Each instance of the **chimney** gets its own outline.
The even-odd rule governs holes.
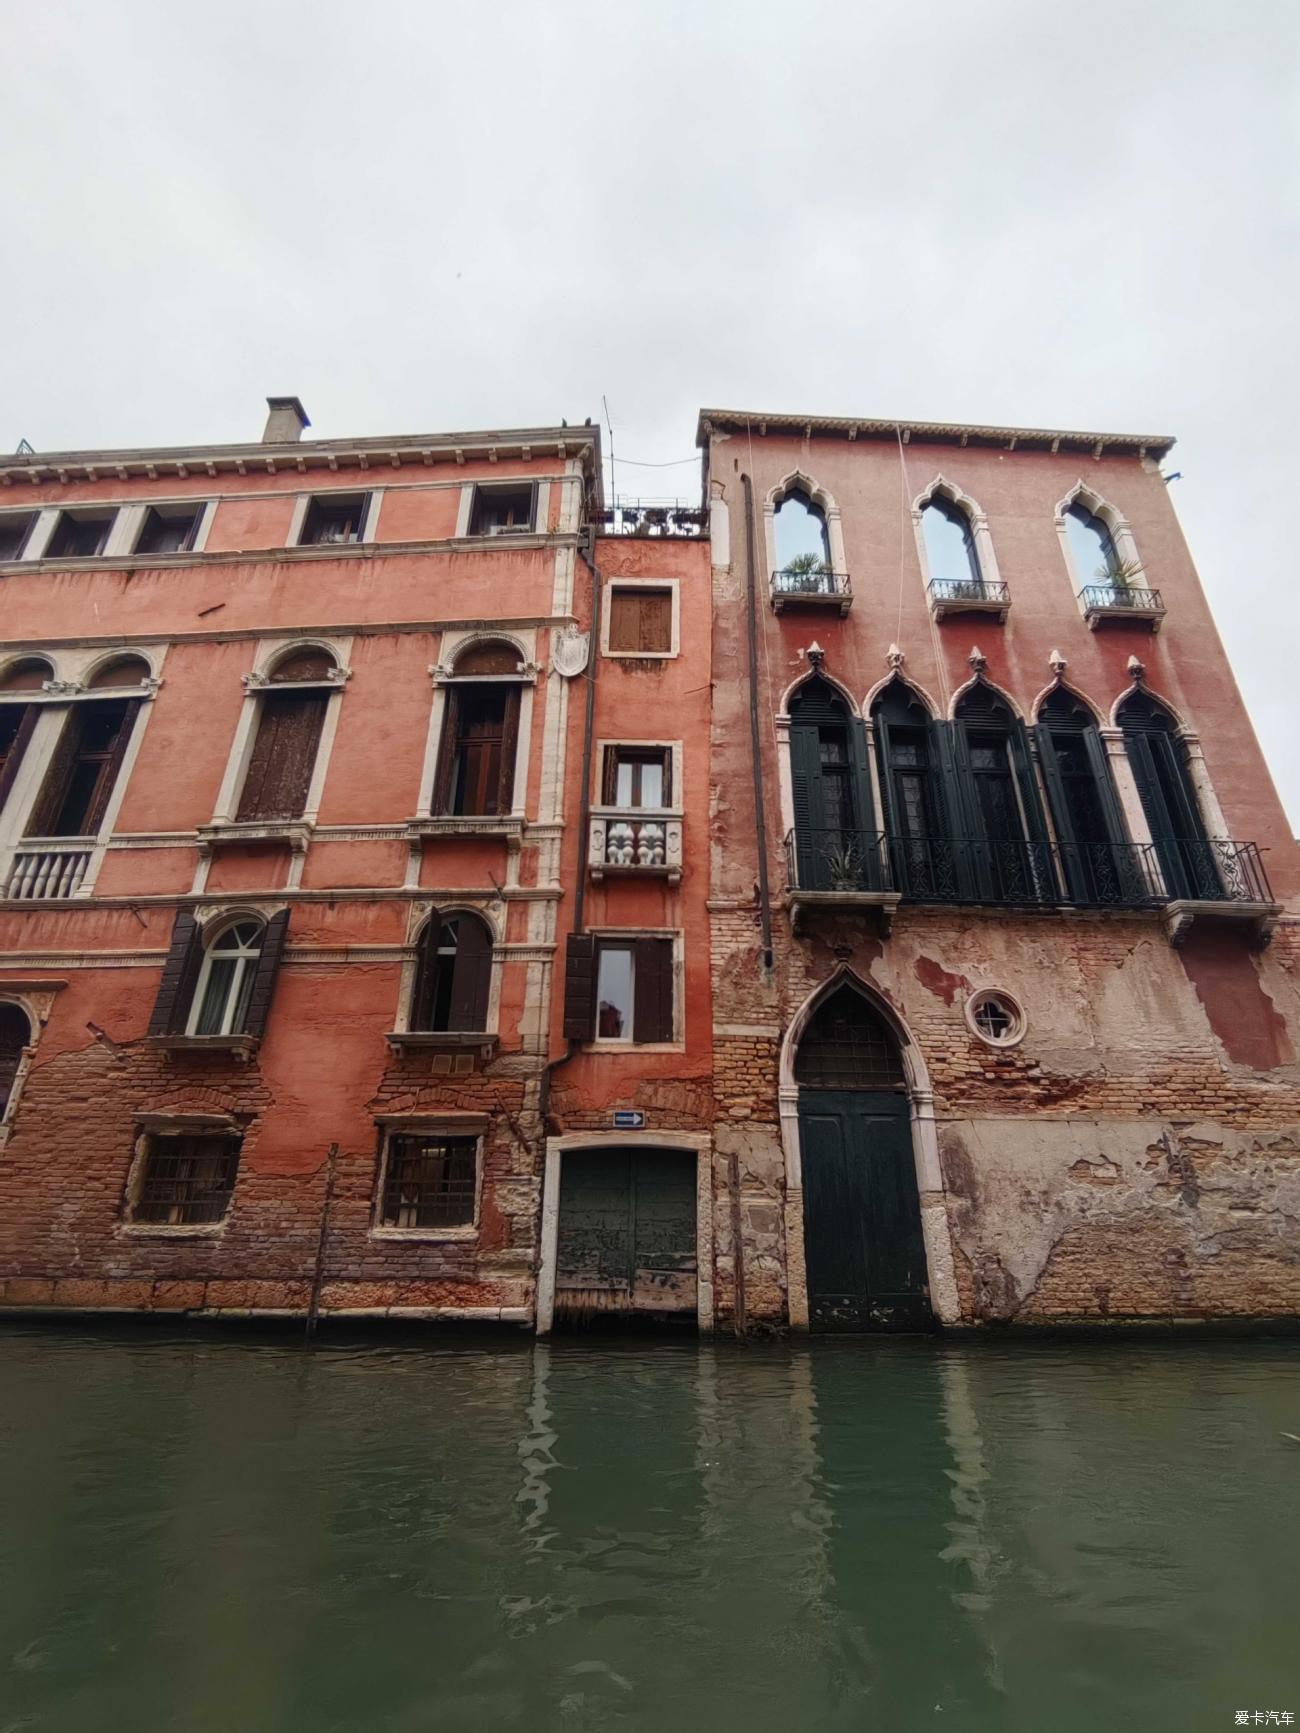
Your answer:
[[[312,425],[298,397],[294,396],[268,396],[267,403],[269,411],[261,443],[285,444],[299,441],[303,430]]]

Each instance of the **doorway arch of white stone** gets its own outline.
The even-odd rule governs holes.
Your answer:
[[[788,1315],[791,1330],[808,1330],[809,1316],[805,1252],[801,1135],[798,1116],[799,1086],[795,1079],[795,1060],[801,1038],[820,1005],[843,986],[850,986],[883,1018],[898,1042],[907,1086],[914,1157],[932,1309],[940,1323],[960,1322],[960,1306],[935,1123],[933,1093],[923,1056],[907,1025],[885,998],[846,963],[810,992],[789,1024],[781,1046],[779,1072],[779,1110],[786,1179],[785,1223]]]
[[[548,1336],[553,1328],[558,1250],[560,1195],[563,1155],[569,1151],[600,1148],[641,1148],[694,1153],[696,1157],[696,1215],[697,1321],[700,1334],[710,1332],[714,1325],[712,1159],[712,1140],[710,1135],[669,1131],[620,1132],[612,1130],[572,1133],[547,1138],[543,1186],[535,1324],[537,1335]]]

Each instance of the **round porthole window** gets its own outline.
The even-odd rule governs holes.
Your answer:
[[[981,989],[967,999],[965,1012],[968,1023],[977,1036],[991,1046],[1006,1047],[1014,1045],[1024,1036],[1025,1020],[1022,1008],[1010,995],[1001,990]]]

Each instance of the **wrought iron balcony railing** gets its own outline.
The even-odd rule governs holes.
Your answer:
[[[1139,620],[1157,626],[1166,612],[1160,590],[1120,584],[1086,586],[1079,593],[1086,620],[1093,626],[1101,619]]]
[[[931,609],[936,618],[942,619],[945,614],[963,612],[995,613],[1003,619],[1010,608],[1010,597],[1007,585],[1002,581],[935,579],[929,583],[928,592]]]
[[[1065,843],[1042,841],[891,837],[871,831],[824,828],[792,831],[785,839],[788,881],[793,891],[838,893],[897,892],[903,900],[1000,906],[1155,907],[1177,900],[1270,904],[1272,897],[1257,845],[1223,839],[1146,843],[1119,842]]]
[[[852,602],[852,588],[850,576],[845,572],[835,572],[828,565],[807,569],[787,569],[775,571],[771,574],[770,594],[774,611],[781,612],[785,606],[807,604],[836,607],[841,614],[846,614]]]
[[[708,534],[708,517],[705,509],[677,501],[645,501],[616,498],[608,506],[591,511],[590,516],[601,534],[650,538],[702,539]]]

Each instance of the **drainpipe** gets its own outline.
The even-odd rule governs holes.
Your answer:
[[[757,601],[756,584],[756,546],[752,484],[748,473],[740,477],[744,489],[747,562],[747,619],[750,733],[758,865],[759,904],[763,965],[770,970],[773,965],[771,910],[766,848],[767,838],[764,793],[761,764],[758,695]]]

